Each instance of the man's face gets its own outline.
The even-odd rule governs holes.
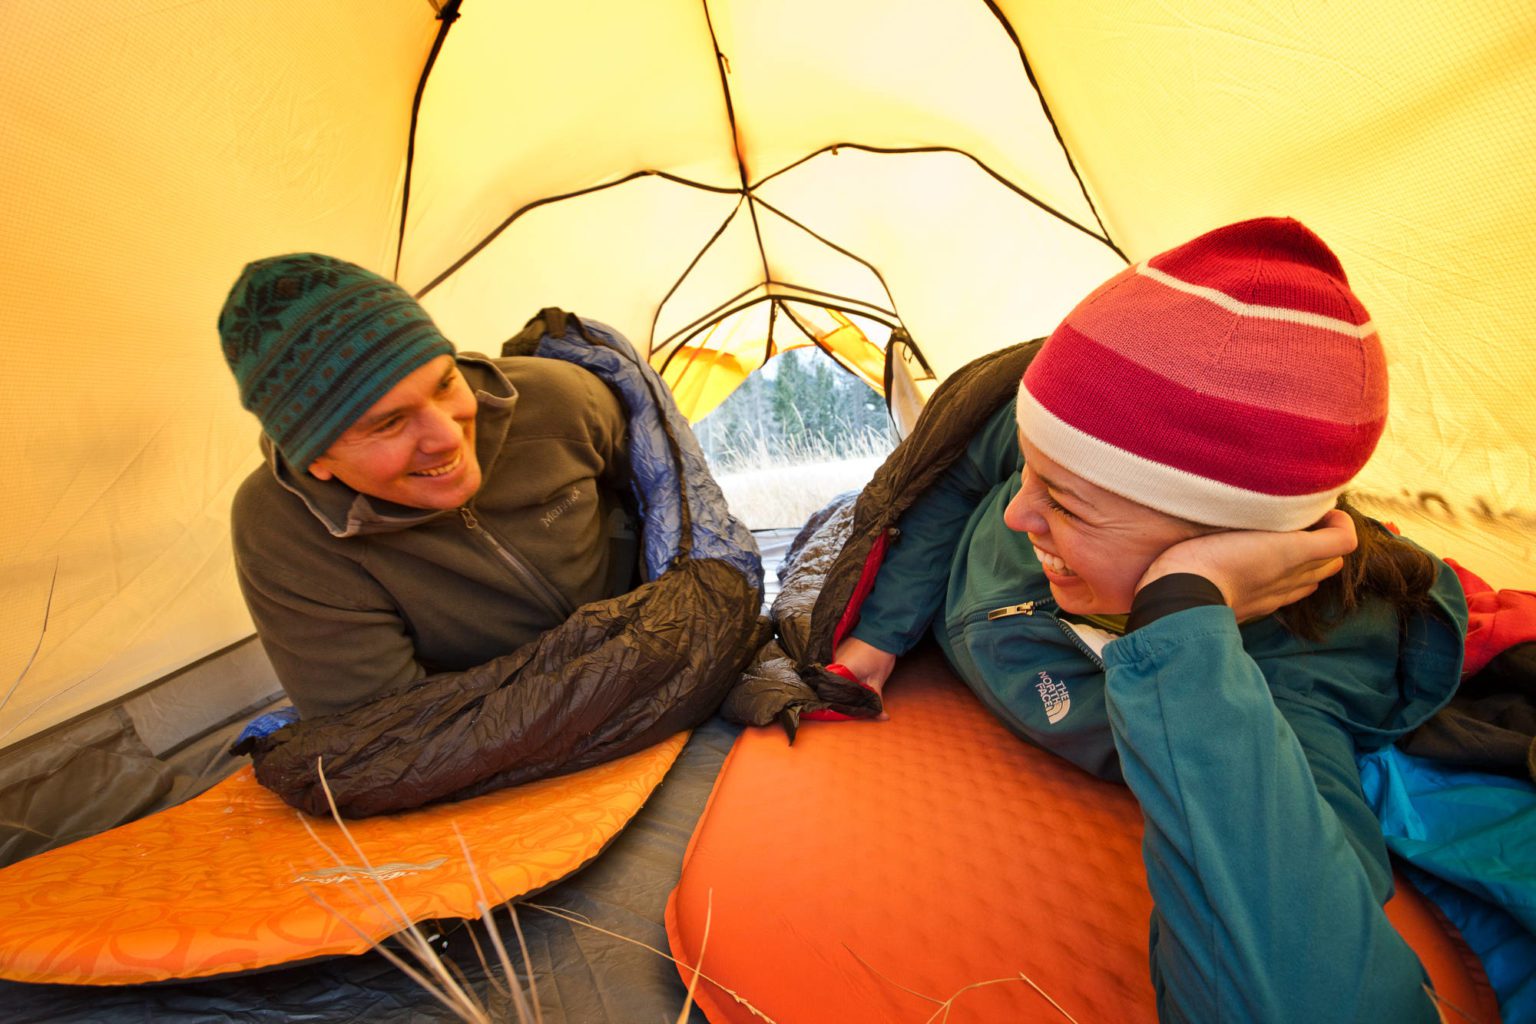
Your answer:
[[[406,506],[427,509],[451,509],[463,505],[478,491],[482,478],[475,450],[476,399],[451,356],[441,355],[406,376],[375,403],[321,456],[309,465],[309,473],[322,480],[337,479],[358,492]]]

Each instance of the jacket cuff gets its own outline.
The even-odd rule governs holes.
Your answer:
[[[1174,613],[1196,607],[1223,606],[1226,602],[1219,588],[1207,578],[1191,573],[1171,573],[1150,583],[1134,596],[1125,631],[1131,632]]]

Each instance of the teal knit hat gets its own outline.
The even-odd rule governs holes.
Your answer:
[[[265,431],[290,463],[302,469],[328,450],[337,438],[400,380],[434,358],[455,351],[417,301],[396,284],[352,263],[311,252],[267,258],[247,264],[228,297],[217,321],[224,354],[238,382],[242,404],[258,417]]]

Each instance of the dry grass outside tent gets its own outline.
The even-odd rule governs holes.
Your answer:
[[[881,398],[864,381],[831,366],[832,358],[814,349],[801,348],[784,352],[748,379],[694,428],[729,506],[753,529],[797,528],[834,496],[861,489],[896,444],[891,422]]]
[[[856,441],[864,454],[837,457],[823,448],[802,449],[796,452],[771,451],[765,446],[747,454],[733,469],[720,472],[716,478],[731,507],[744,509],[747,523],[753,529],[797,527],[838,494],[862,489],[883,460],[886,452],[884,439],[874,435],[864,435]]]

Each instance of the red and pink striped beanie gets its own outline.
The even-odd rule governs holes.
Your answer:
[[[1020,430],[1045,455],[1090,482],[1159,511],[1204,524],[1245,529],[1292,530],[1317,522],[1370,457],[1383,429],[1387,408],[1387,375],[1378,335],[1336,257],[1316,235],[1293,219],[1266,218],[1225,226],[1119,273],[1084,299],[1052,334],[1024,375],[1016,403]]]

